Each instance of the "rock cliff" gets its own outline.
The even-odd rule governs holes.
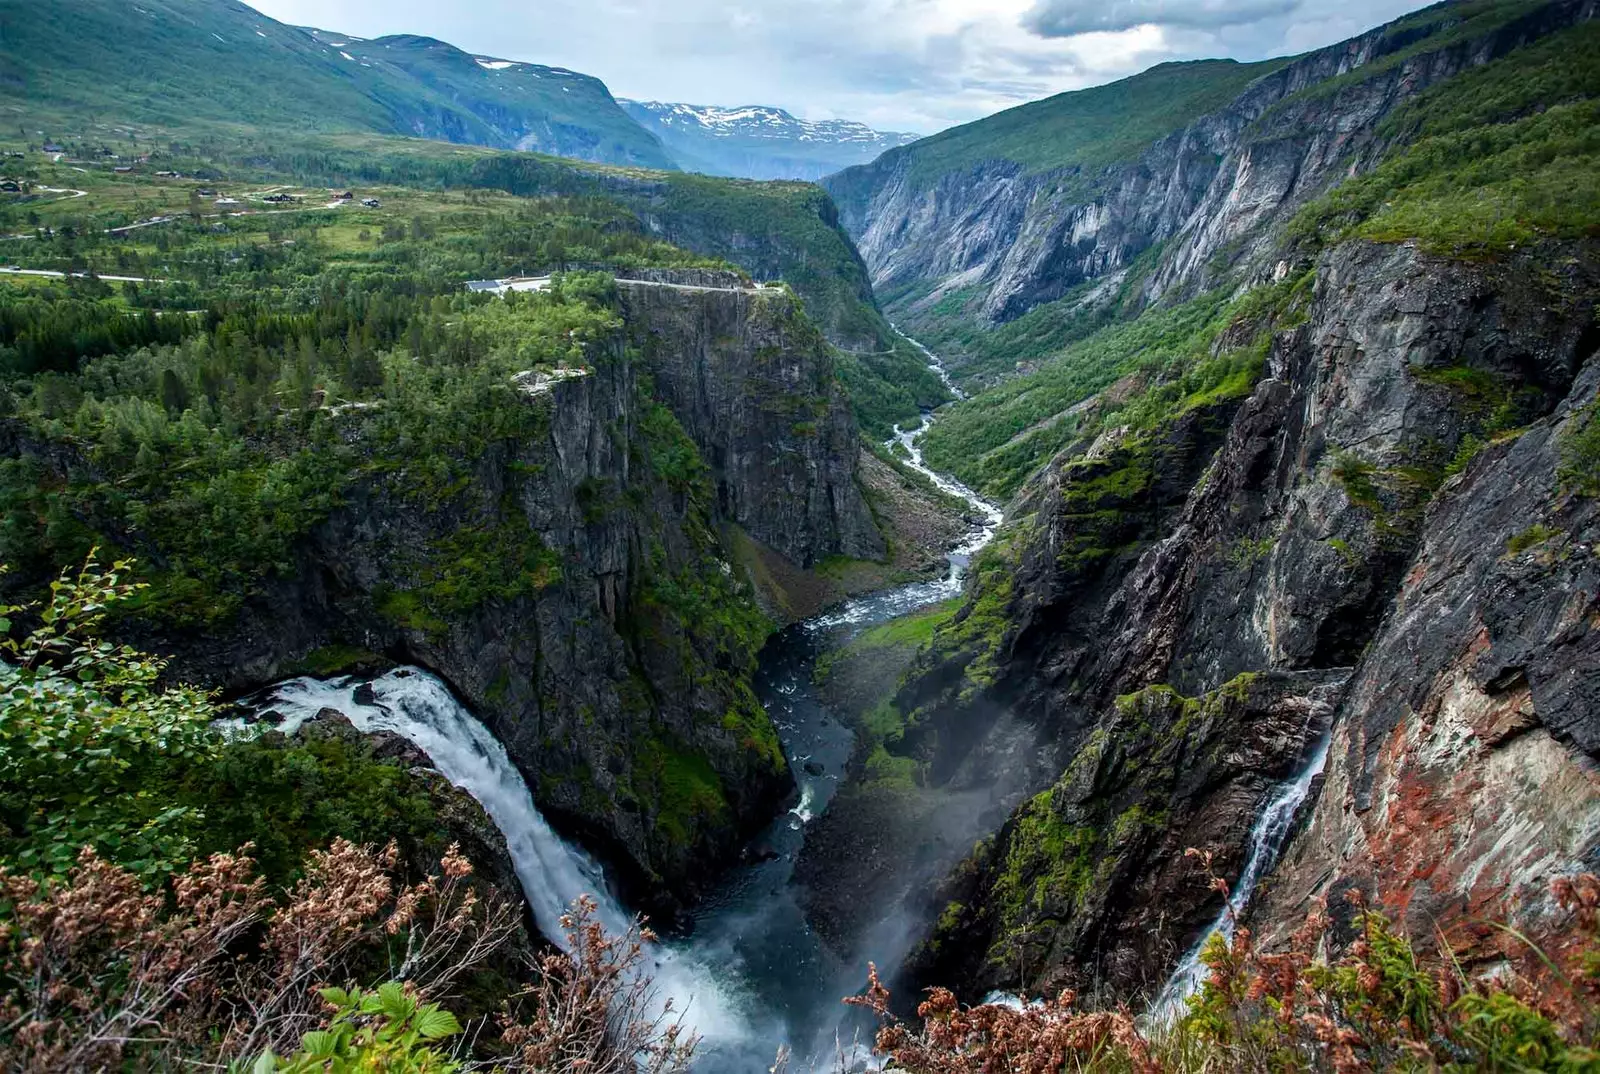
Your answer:
[[[776,734],[750,687],[756,654],[771,627],[723,541],[740,529],[801,569],[829,557],[883,558],[884,544],[856,479],[860,438],[834,375],[831,353],[791,292],[726,273],[617,283],[621,329],[587,351],[581,368],[529,371],[493,389],[511,421],[487,429],[474,455],[459,459],[417,458],[371,467],[294,549],[293,569],[279,572],[233,619],[190,632],[146,625],[143,645],[175,656],[174,675],[241,692],[294,673],[331,671],[377,656],[427,666],[444,678],[502,739],[550,820],[611,859],[628,891],[660,914],[689,898],[793,790]],[[353,407],[338,417],[339,435],[357,446],[367,434],[367,411]],[[65,469],[81,463],[58,450],[47,462]],[[139,534],[121,534],[138,555]]]
[[[1280,253],[1281,228],[1306,204],[1343,178],[1369,168],[1403,133],[1383,126],[1398,106],[1434,84],[1596,14],[1594,0],[1555,0],[1551,3],[1478,9],[1448,4],[1289,61],[1256,65],[1247,73],[1261,72],[1224,106],[1196,114],[1133,151],[1095,155],[1063,149],[1060,161],[1011,159],[1002,145],[990,157],[973,148],[958,156],[960,167],[942,170],[940,136],[897,150],[826,181],[891,313],[914,334],[936,336],[954,307],[962,318],[992,324],[1012,320],[1043,304],[1066,299],[1063,318],[1120,299],[1136,308],[1168,296],[1189,295],[1235,278],[1269,276]],[[1140,76],[1196,81],[1218,77],[1204,64],[1176,70],[1170,65]],[[985,124],[1004,124],[1006,113],[949,134],[981,143]],[[959,339],[948,340],[953,372],[963,373]],[[1146,121],[1136,115],[1127,117],[1130,129]]]
[[[1149,423],[1096,421],[1016,501],[1021,516],[895,701],[912,723],[911,748],[938,758],[941,738],[964,741],[996,713],[1013,712],[1049,729],[1064,774],[1025,805],[951,877],[928,910],[939,922],[909,969],[918,981],[954,981],[974,997],[991,988],[1102,988],[1123,997],[1155,987],[1220,905],[1183,849],[1212,850],[1222,876],[1237,879],[1246,835],[1271,789],[1300,767],[1320,736],[1333,735],[1326,787],[1255,915],[1264,930],[1298,921],[1309,895],[1364,885],[1415,929],[1467,930],[1483,949],[1495,946],[1476,920],[1510,917],[1537,937],[1549,879],[1591,863],[1600,846],[1594,552],[1593,460],[1578,448],[1596,418],[1595,262],[1588,247],[1528,251],[1506,263],[1469,264],[1426,255],[1409,246],[1351,242],[1325,252],[1306,284],[1218,333],[1214,353],[1265,344],[1261,379],[1231,400],[1214,391]]]

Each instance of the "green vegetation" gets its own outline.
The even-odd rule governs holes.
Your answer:
[[[906,790],[916,785],[921,766],[917,759],[901,754],[905,737],[915,724],[897,707],[895,696],[918,656],[931,645],[937,631],[947,626],[962,604],[958,597],[866,629],[820,657],[813,671],[815,681],[828,691],[827,697],[848,715],[856,733],[856,756],[862,759],[860,777],[853,790],[871,794],[878,790]]]
[[[655,824],[671,846],[688,847],[691,832],[708,824],[725,823],[731,814],[725,790],[720,778],[703,757],[658,740],[641,754],[648,766],[641,779],[636,775],[635,793],[655,807]]]
[[[1591,497],[1600,497],[1600,403],[1592,403],[1569,419],[1560,442],[1560,463],[1559,478],[1562,488],[1569,493]]]
[[[1390,242],[1416,238],[1428,250],[1458,256],[1494,256],[1543,239],[1578,238],[1600,234],[1600,58],[1600,28],[1588,23],[1548,37],[1433,88],[1395,110],[1379,131],[1400,145],[1375,171],[1344,183],[1298,214],[1289,233],[1306,241],[1331,244],[1352,236]],[[1485,17],[1498,17],[1516,6],[1501,4]]]
[[[254,293],[218,291],[208,318],[183,340],[101,357],[92,364],[13,378],[7,388],[17,417],[42,441],[60,443],[76,456],[68,470],[46,469],[34,457],[9,459],[0,468],[0,553],[32,572],[79,557],[103,537],[144,546],[157,569],[143,609],[179,621],[213,621],[227,617],[269,578],[293,573],[293,543],[329,513],[358,479],[388,484],[398,496],[447,499],[484,444],[511,437],[531,438],[545,420],[539,408],[521,402],[510,378],[522,370],[583,362],[618,331],[617,315],[591,297],[587,278],[512,302],[481,301],[396,272],[327,275],[322,289],[295,298],[298,274],[287,264],[280,276],[256,272]],[[554,558],[523,523],[452,535],[418,566],[419,601],[437,611],[461,610],[489,598],[531,592],[560,576]]]
[[[1516,556],[1530,549],[1546,543],[1559,535],[1560,531],[1541,523],[1535,523],[1507,540],[1507,551],[1509,555]]]
[[[661,167],[673,166],[659,142],[627,116],[599,80],[562,69],[523,64],[499,70],[486,70],[471,56],[435,39],[401,35],[365,41],[330,34],[318,37],[244,7],[187,0],[153,0],[136,8],[109,0],[88,0],[68,5],[5,4],[5,76],[11,85],[26,86],[23,124],[61,138],[63,131],[82,130],[85,115],[205,134],[231,131],[246,125],[266,130],[361,131],[413,134],[504,148],[520,146],[587,159]]]
[[[1096,868],[1095,848],[1100,836],[1093,828],[1069,824],[1060,819],[1056,804],[1058,788],[1048,789],[1030,800],[1014,816],[1006,844],[1006,856],[991,893],[997,906],[1001,936],[1010,936],[1031,920],[1039,924],[1039,913],[1056,922],[1071,912],[1094,881]]]
[[[1098,428],[1124,424],[1148,431],[1190,410],[1248,394],[1261,370],[1272,331],[1294,324],[1307,302],[1312,279],[1309,275],[1257,289],[1231,302],[1216,292],[1172,308],[1150,312],[1134,321],[1106,326],[1025,374],[945,409],[923,442],[925,457],[934,468],[949,470],[969,485],[994,498],[1007,498],[1043,463],[1078,438]],[[1124,377],[1130,384],[1117,400],[1102,399],[1092,425],[1072,409]],[[1223,333],[1241,326],[1259,326],[1249,346],[1220,349]]]
[[[0,607],[0,687],[8,701],[0,710],[0,857],[29,873],[64,876],[87,845],[153,884],[195,857],[253,843],[264,874],[275,885],[294,878],[307,852],[338,837],[368,842],[397,840],[414,852],[441,851],[436,803],[405,767],[376,760],[358,736],[320,735],[292,741],[280,735],[226,738],[213,725],[223,714],[208,693],[189,687],[161,685],[165,661],[100,638],[108,613],[138,597],[144,586],[126,581],[130,564],[121,561],[106,571],[92,562],[55,580],[46,603]]]
[[[1022,165],[1027,172],[1063,170],[1062,197],[1091,191],[1096,173],[1107,165],[1131,159],[1158,139],[1232,100],[1248,83],[1285,63],[1282,59],[1244,65],[1226,59],[1164,64],[1118,82],[1059,95],[1013,108],[886,153],[873,164],[845,171],[829,183],[840,204],[848,204],[873,173],[892,166],[902,157],[910,158],[912,179],[926,188],[943,175],[993,161],[1007,161]]]

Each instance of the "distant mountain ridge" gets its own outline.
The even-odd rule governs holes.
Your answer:
[[[152,123],[179,129],[209,124],[248,124],[271,130],[405,134],[466,144],[530,150],[595,162],[671,169],[674,165],[658,140],[626,115],[600,80],[571,71],[473,55],[434,38],[403,34],[371,40],[282,24],[235,0],[63,0],[47,4],[0,0],[0,86],[18,98],[40,125],[85,118]]]
[[[756,105],[729,107],[618,99],[623,109],[646,129],[657,136],[685,169],[713,174],[762,179],[818,179],[847,167],[871,161],[886,151],[917,141],[922,136],[909,133],[880,131],[851,120],[806,121],[776,107]]]

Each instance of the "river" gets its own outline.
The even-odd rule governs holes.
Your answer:
[[[798,1071],[832,1054],[837,1039],[846,1050],[868,1027],[850,1025],[840,998],[861,988],[869,957],[887,969],[899,962],[907,937],[885,937],[848,965],[833,958],[807,922],[795,890],[794,869],[810,823],[826,811],[846,772],[853,744],[853,732],[819,699],[811,680],[817,658],[827,643],[960,594],[970,559],[992,540],[1003,518],[999,509],[950,477],[927,468],[918,443],[936,416],[924,413],[918,427],[894,433],[903,461],[945,492],[966,502],[978,521],[965,541],[950,551],[944,576],[860,597],[774,635],[761,654],[756,687],[782,739],[800,794],[794,809],[773,821],[756,842],[762,861],[733,870],[719,890],[695,909],[695,929],[689,938],[663,942],[651,955],[657,987],[704,1037],[694,1068],[704,1074],[742,1074],[770,1069],[780,1046],[794,1051]],[[608,890],[602,868],[579,848],[558,837],[538,812],[523,778],[492,734],[438,679],[420,668],[399,668],[373,680],[300,678],[276,685],[260,701],[288,732],[326,707],[342,712],[362,731],[395,731],[425,751],[442,774],[475,797],[504,834],[526,898],[544,934],[558,937],[562,909],[581,893],[597,896],[600,920],[614,931],[625,928],[630,916]],[[937,358],[913,341],[948,386],[949,379]],[[885,896],[892,893],[897,880],[885,876]]]

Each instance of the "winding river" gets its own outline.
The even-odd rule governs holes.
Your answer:
[[[787,1047],[801,1060],[827,1057],[837,1045],[849,1050],[855,1037],[839,998],[860,989],[869,957],[888,967],[898,962],[905,938],[895,937],[848,966],[833,958],[806,921],[797,896],[793,871],[810,822],[826,811],[846,771],[854,740],[850,728],[825,706],[813,688],[812,673],[824,644],[960,594],[970,559],[992,539],[1003,518],[999,509],[951,478],[924,465],[918,441],[936,417],[926,413],[917,427],[894,434],[904,462],[969,507],[975,524],[967,539],[950,552],[944,576],[861,597],[778,633],[761,653],[756,688],[781,736],[800,794],[794,809],[775,820],[757,840],[760,861],[734,870],[716,893],[697,908],[694,935],[660,944],[652,953],[655,984],[704,1038],[694,1068],[707,1074],[745,1074],[770,1068],[780,1047]],[[625,927],[630,915],[609,892],[602,869],[584,851],[557,836],[537,810],[525,782],[494,735],[435,677],[420,668],[398,668],[374,680],[299,678],[276,685],[260,701],[287,732],[327,707],[344,713],[359,730],[396,732],[424,750],[441,773],[475,797],[504,834],[526,898],[543,933],[558,938],[561,910],[582,893],[597,896],[601,921],[616,932]],[[913,341],[955,396],[960,397],[936,357]]]

